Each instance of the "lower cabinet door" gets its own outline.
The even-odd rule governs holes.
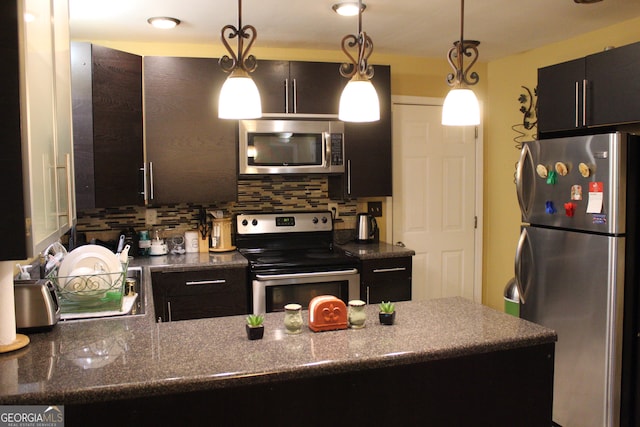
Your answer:
[[[248,313],[247,280],[247,273],[246,268],[224,268],[220,269],[199,270],[175,272],[152,272],[152,284],[156,311],[155,315],[158,321],[173,321],[209,317],[218,317],[244,314]]]
[[[401,257],[399,258],[390,258],[370,260],[363,260],[361,264],[361,297],[367,304],[375,304],[384,301],[400,301],[411,300],[412,292],[412,257]]]

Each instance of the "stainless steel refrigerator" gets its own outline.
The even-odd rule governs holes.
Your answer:
[[[553,422],[562,427],[611,427],[640,425],[636,413],[638,402],[638,278],[635,265],[638,261],[638,205],[640,158],[640,138],[624,133],[601,134],[533,141],[524,143],[516,173],[516,188],[523,221],[515,259],[515,276],[521,300],[520,317],[553,329],[559,334],[555,354]]]

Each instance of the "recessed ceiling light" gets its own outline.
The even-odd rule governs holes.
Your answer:
[[[156,28],[161,29],[171,29],[175,27],[180,24],[180,20],[170,17],[152,17],[147,20],[149,24]]]
[[[331,7],[335,12],[343,16],[354,16],[358,15],[358,2],[345,2],[341,3],[335,4]],[[366,4],[362,3],[362,11],[366,10]]]

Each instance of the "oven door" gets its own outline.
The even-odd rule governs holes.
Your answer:
[[[277,274],[264,274],[256,273],[252,282],[253,304],[253,313],[258,314],[277,311],[284,311],[284,305],[291,303],[298,303],[306,309],[311,299],[320,295],[333,295],[341,299],[347,304],[350,299],[359,299],[360,276],[357,269],[347,269],[317,272]]]

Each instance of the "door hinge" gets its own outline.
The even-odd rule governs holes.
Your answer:
[[[474,229],[477,229],[478,225],[478,217],[476,216],[474,216]]]
[[[477,125],[474,129],[475,137],[476,141],[478,139],[478,135],[479,133]]]

